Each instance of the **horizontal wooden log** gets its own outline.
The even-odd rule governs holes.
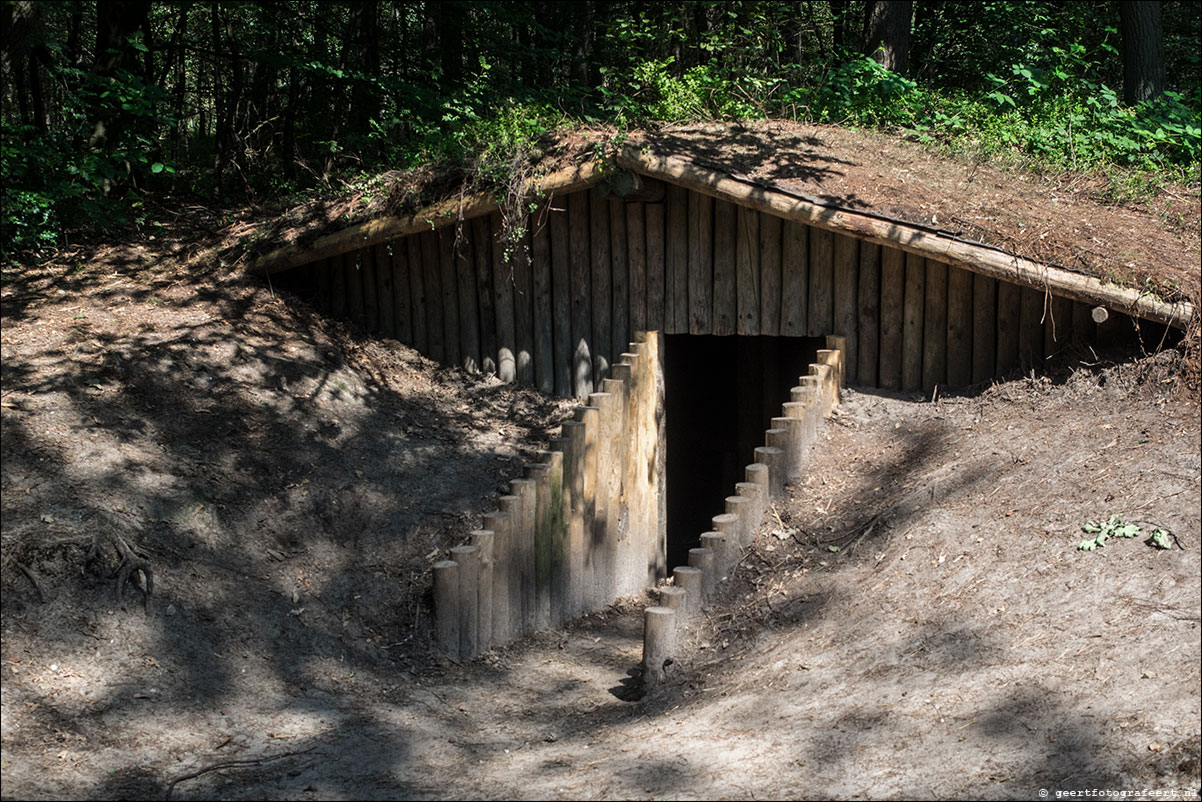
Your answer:
[[[445,201],[408,215],[388,215],[320,237],[310,243],[296,242],[277,249],[255,260],[250,269],[252,273],[265,275],[282,271],[313,261],[430,229],[434,226],[470,219],[498,211],[500,206],[490,194],[482,194]],[[590,162],[527,181],[525,194],[534,195],[554,191],[561,194],[588,187],[600,173],[597,162]]]
[[[846,209],[834,208],[693,164],[680,158],[655,155],[634,147],[626,147],[617,158],[618,164],[717,198],[728,200],[816,227],[850,235],[870,242],[897,247],[910,253],[1039,290],[1046,290],[1080,301],[1106,306],[1136,316],[1184,329],[1196,313],[1190,303],[1168,303],[1142,293],[1140,289],[1109,284],[1098,278],[1043,264],[1001,251],[952,238],[942,234]]]

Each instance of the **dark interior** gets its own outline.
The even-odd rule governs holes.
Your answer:
[[[770,418],[782,415],[781,406],[824,344],[822,338],[668,335],[663,337],[667,442],[667,563],[669,570],[678,565],[687,565],[688,549],[698,546],[701,533],[711,530],[711,517],[724,512],[724,498],[735,493],[735,484],[744,480],[744,467],[753,461],[755,447],[764,445],[764,432],[770,425]]]

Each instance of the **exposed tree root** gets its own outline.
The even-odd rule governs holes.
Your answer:
[[[20,562],[16,562],[15,565],[26,577],[34,587],[38,595],[40,601],[44,604],[47,600],[47,596],[37,575],[31,568]]]
[[[144,610],[150,611],[153,591],[153,572],[148,559],[136,551],[120,534],[110,533],[106,535],[95,533],[92,538],[91,545],[85,560],[85,566],[102,560],[101,541],[105,539],[111,540],[120,562],[114,574],[109,575],[116,578],[115,593],[117,603],[122,604],[126,585],[131,585],[142,594]],[[140,573],[142,578],[141,584],[137,579]]]

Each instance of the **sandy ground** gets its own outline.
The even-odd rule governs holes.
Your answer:
[[[1199,798],[1201,437],[1197,401],[1177,393],[1172,352],[1033,375],[936,402],[849,391],[806,475],[767,519],[741,566],[687,634],[668,685],[642,698],[634,690],[641,643],[641,598],[462,665],[442,661],[428,647],[428,566],[476,524],[527,453],[555,434],[561,403],[435,367],[399,344],[371,341],[259,286],[234,279],[196,287],[137,266],[5,287],[3,329],[2,793],[4,798],[344,799],[1040,798],[1093,790],[1150,799]],[[1135,538],[1080,552],[1081,524],[1112,516],[1175,535],[1173,549],[1158,550]],[[153,603],[145,609],[139,574],[118,604],[113,593],[123,541],[153,570]]]

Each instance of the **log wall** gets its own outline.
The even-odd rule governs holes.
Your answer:
[[[451,559],[434,564],[435,635],[440,649],[454,659],[470,659],[490,648],[605,607],[621,597],[640,595],[665,576],[665,522],[662,505],[662,339],[655,332],[643,335],[619,354],[600,392],[594,392],[535,462],[525,465],[525,477],[510,481],[511,494],[500,497],[498,510],[483,515],[483,528],[467,533],[467,542],[451,549]],[[673,574],[689,610],[700,611],[704,593],[715,594],[739,560],[774,496],[802,474],[824,418],[838,403],[840,386],[847,369],[844,337],[830,337],[781,408],[745,470],[747,481],[734,487],[724,514],[714,517],[714,531],[701,534],[705,549],[694,549],[688,566],[675,566]]]
[[[562,396],[583,398],[601,389],[624,344],[637,332],[783,336],[843,336],[847,342],[846,380],[852,385],[929,393],[936,386],[964,386],[1035,366],[1069,346],[1094,344],[1099,333],[1087,305],[951,266],[941,262],[805,225],[671,185],[632,201],[603,197],[588,189],[548,198],[528,217],[526,230],[506,235],[496,213],[313,263],[292,272],[300,289],[314,295],[319,308],[404,342],[442,363],[485,372]],[[1121,330],[1131,330],[1130,319],[1113,312]]]

